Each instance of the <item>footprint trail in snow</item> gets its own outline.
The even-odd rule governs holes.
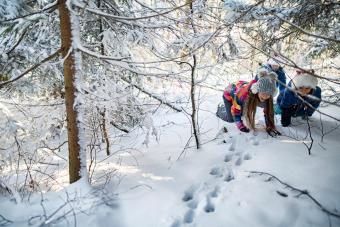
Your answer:
[[[223,140],[223,144],[227,144],[226,149],[226,153],[220,165],[214,166],[210,168],[209,174],[211,178],[197,185],[190,186],[184,193],[182,200],[187,209],[182,216],[184,218],[175,220],[170,227],[178,227],[184,224],[194,223],[196,217],[205,213],[208,215],[215,212],[218,207],[219,198],[226,192],[226,187],[229,182],[235,179],[235,170],[241,166],[243,162],[252,159],[252,155],[250,151],[243,148],[259,145],[259,142],[255,135],[250,134],[246,136],[244,133],[240,133],[233,135],[229,135],[229,133],[225,133],[228,137],[223,139],[221,136],[223,129],[221,129],[218,136]]]

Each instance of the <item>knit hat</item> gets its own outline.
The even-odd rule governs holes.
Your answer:
[[[297,70],[296,73],[295,77],[292,80],[292,84],[296,87],[294,88],[308,87],[314,89],[315,89],[318,83],[318,81],[316,77],[305,71]],[[312,71],[310,72],[314,74],[314,71]]]
[[[275,81],[277,77],[276,73],[272,72],[271,71],[268,75],[260,77],[257,82],[252,85],[251,88],[251,92],[254,94],[260,93],[259,92],[268,94],[274,96],[275,96],[276,92],[276,83]]]

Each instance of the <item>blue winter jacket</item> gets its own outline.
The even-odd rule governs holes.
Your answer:
[[[276,71],[272,69],[272,67],[268,64],[264,64],[260,67],[266,68],[265,69],[270,72],[275,72],[277,74],[278,78],[277,79],[282,83],[277,82],[275,86],[279,88],[279,92],[283,91],[285,88],[286,80],[286,76],[284,71],[282,67],[278,67],[280,68],[276,70]],[[255,80],[258,80],[258,75],[256,75]]]
[[[298,95],[294,92],[286,88],[282,92],[281,90],[277,99],[277,103],[280,107],[282,109],[287,109],[292,107],[296,107],[297,108],[297,112],[299,112],[304,109],[306,105],[302,100],[298,98]],[[303,100],[304,100],[312,105],[315,109],[308,107],[308,104],[306,109],[308,116],[311,116],[314,112],[319,106],[321,101],[320,100],[316,100],[306,97],[301,96]],[[311,90],[309,94],[318,98],[321,99],[321,88],[317,86],[316,88]],[[291,80],[288,84],[289,87],[291,87]]]

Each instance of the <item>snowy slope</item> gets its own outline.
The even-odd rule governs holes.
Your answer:
[[[129,226],[251,226],[324,226],[330,223],[334,226],[340,225],[339,219],[326,215],[315,203],[305,196],[296,197],[299,193],[291,190],[274,180],[267,182],[269,177],[250,174],[249,171],[261,171],[273,174],[281,180],[299,189],[306,189],[327,209],[334,211],[340,207],[340,181],[339,166],[340,156],[339,129],[325,137],[323,143],[320,142],[320,122],[316,116],[312,120],[314,143],[310,157],[305,146],[300,142],[285,136],[274,138],[268,137],[264,132],[260,132],[256,135],[240,133],[236,130],[233,124],[226,124],[219,122],[212,116],[208,121],[211,128],[208,138],[212,138],[219,128],[218,124],[227,125],[229,131],[225,136],[226,143],[221,143],[222,138],[207,144],[199,151],[192,149],[187,151],[187,156],[179,161],[173,161],[173,156],[177,157],[180,151],[174,147],[172,152],[160,144],[149,148],[144,157],[139,160],[139,172],[135,174],[138,183],[148,185],[152,188],[144,187],[121,196],[122,210],[129,215],[126,219]],[[279,130],[287,135],[298,134],[305,135],[306,124],[301,120],[297,120],[293,123],[299,126]],[[324,119],[323,124],[325,132],[335,127],[335,123],[331,120]],[[277,193],[285,193],[287,197],[281,196]],[[131,218],[131,209],[136,216]],[[170,162],[167,156],[172,157]],[[137,183],[132,181],[131,186]]]
[[[117,169],[116,177],[105,185],[104,191],[98,187],[90,188],[85,182],[79,182],[58,192],[50,192],[43,195],[38,194],[32,195],[31,201],[17,204],[4,198],[1,199],[0,214],[12,222],[6,222],[10,226],[38,226],[51,223],[55,226],[72,226],[75,222],[79,226],[124,226],[131,227],[170,226],[174,227],[185,226],[210,226],[214,227],[231,226],[340,226],[340,218],[329,215],[322,211],[318,205],[305,195],[300,195],[267,175],[251,174],[250,171],[259,171],[269,173],[295,188],[306,190],[327,210],[339,214],[340,204],[340,132],[336,121],[323,117],[322,124],[317,113],[311,120],[314,143],[310,154],[303,143],[292,138],[297,136],[306,137],[306,123],[300,119],[293,120],[294,126],[289,128],[277,127],[284,135],[277,138],[272,138],[262,131],[246,134],[239,132],[233,124],[223,122],[215,117],[214,113],[221,94],[211,94],[201,106],[202,110],[200,118],[203,148],[197,151],[191,142],[189,148],[183,151],[190,134],[190,124],[183,113],[174,113],[164,109],[156,114],[153,120],[157,130],[159,142],[151,136],[149,146],[143,145],[142,129],[135,131],[119,142],[135,145],[136,151],[119,153],[119,162],[109,158],[98,164],[98,171],[109,167]],[[258,113],[259,128],[263,124],[262,111]],[[228,128],[229,133],[218,133],[224,125]],[[326,132],[333,130],[322,139],[321,127]],[[335,110],[330,107],[322,110],[330,113]],[[308,144],[310,140],[308,136],[303,141]]]

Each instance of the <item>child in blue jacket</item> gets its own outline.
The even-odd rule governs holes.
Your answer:
[[[281,123],[283,127],[288,127],[291,123],[291,117],[296,117],[300,116],[303,118],[310,117],[315,111],[319,106],[321,101],[321,88],[317,86],[317,78],[313,75],[315,71],[308,72],[299,70],[296,73],[295,77],[288,83],[288,87],[281,91],[277,99],[277,103],[281,110]],[[309,95],[314,96],[314,98],[308,97],[306,96]]]
[[[275,86],[279,88],[279,92],[281,92],[285,89],[286,81],[286,76],[284,71],[281,65],[280,64],[280,60],[281,62],[284,60],[281,60],[277,57],[273,57],[268,60],[266,64],[261,65],[257,72],[255,79],[256,80],[260,77],[271,72],[272,72],[276,73],[277,77],[277,80],[281,82],[282,83],[277,82]]]

